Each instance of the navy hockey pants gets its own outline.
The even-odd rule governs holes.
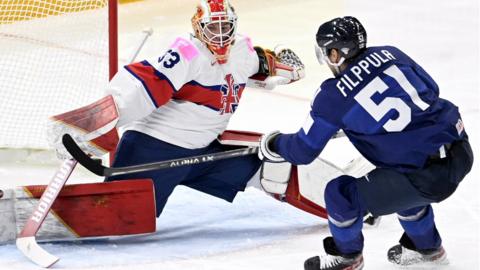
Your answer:
[[[243,191],[247,183],[259,169],[261,162],[256,155],[250,155],[241,157],[167,169],[110,177],[105,181],[146,178],[152,179],[154,184],[156,204],[157,217],[160,215],[169,197],[177,185],[184,185],[230,202],[232,202],[238,191]],[[205,148],[197,149],[187,149],[173,145],[136,131],[127,131],[122,137],[117,150],[112,167],[117,167],[135,165],[153,162],[231,150],[231,147],[225,146],[215,141]]]
[[[344,254],[356,253],[363,250],[363,236],[361,232],[364,215],[369,212],[376,216],[397,213],[405,233],[417,249],[424,250],[436,248],[441,245],[441,238],[435,226],[433,211],[430,204],[442,201],[452,194],[472,167],[473,161],[473,153],[467,138],[463,140],[454,142],[444,158],[433,158],[428,160],[424,168],[408,173],[403,173],[392,169],[378,168],[361,178],[356,178],[349,176],[341,176],[329,182],[325,191],[326,208],[329,216],[329,226],[338,250]]]

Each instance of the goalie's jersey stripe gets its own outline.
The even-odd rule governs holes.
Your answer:
[[[191,81],[184,85],[178,92],[174,93],[173,97],[174,99],[188,101],[200,105],[207,107],[213,110],[218,111],[223,108],[222,100],[230,95],[225,96],[220,89],[227,87],[226,85],[205,86],[195,81]],[[239,84],[238,87],[239,87],[237,96],[239,101],[240,99],[246,84]]]
[[[167,77],[157,70],[149,63],[146,61],[136,63],[125,66],[125,69],[141,82],[152,101],[157,108],[165,104],[171,99],[173,94],[176,90],[173,85]]]
[[[136,78],[140,81],[154,104],[157,108],[167,103],[172,98],[178,100],[188,101],[200,105],[207,107],[213,110],[218,111],[223,108],[224,99],[231,99],[232,95],[229,93],[226,94],[222,92],[222,89],[226,90],[229,87],[225,81],[225,85],[213,85],[209,86],[203,85],[198,82],[193,80],[185,84],[177,91],[169,79],[163,74],[146,61],[132,64],[125,66],[126,70],[132,74]],[[238,87],[237,91],[237,103],[240,99],[246,84],[244,83],[230,87]],[[233,91],[233,89],[229,89],[228,91]]]

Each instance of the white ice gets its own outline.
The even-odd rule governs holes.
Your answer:
[[[300,127],[309,107],[309,100],[320,83],[330,75],[328,70],[316,63],[313,47],[315,31],[321,22],[337,16],[354,15],[363,22],[368,32],[369,45],[394,45],[405,51],[424,67],[440,85],[441,96],[449,99],[459,106],[476,155],[479,156],[479,47],[478,2],[473,0],[409,0],[397,1],[363,0],[326,1],[312,0],[293,1],[289,0],[231,0],[236,5],[239,18],[239,31],[250,36],[255,44],[272,47],[278,43],[287,44],[300,54],[307,67],[307,77],[304,81],[266,93],[256,90],[246,91],[238,112],[232,120],[230,128],[264,132],[275,129],[293,133]],[[53,269],[114,269],[118,270],[137,269],[243,269],[303,269],[303,260],[322,252],[322,239],[329,234],[326,221],[298,211],[294,208],[276,201],[253,189],[238,195],[234,203],[230,204],[186,188],[178,187],[169,201],[163,215],[157,221],[157,234],[120,240],[42,244],[48,250],[62,259]],[[434,206],[437,224],[450,260],[450,265],[441,269],[480,269],[480,236],[479,169],[476,165],[452,197]],[[122,61],[126,61],[141,37],[141,29],[152,26],[155,32],[139,57],[160,54],[175,35],[190,31],[189,20],[194,9],[194,0],[167,1],[147,0],[120,6],[120,50]],[[385,217],[378,228],[365,228],[365,269],[397,269],[386,261],[386,250],[397,242],[402,231],[394,215]],[[25,164],[0,164],[0,188],[32,184],[47,184],[56,166],[36,166]],[[12,245],[0,246],[0,270],[38,269]],[[322,156],[342,166],[358,154],[344,138],[330,142]],[[102,181],[82,169],[77,169],[70,183]]]

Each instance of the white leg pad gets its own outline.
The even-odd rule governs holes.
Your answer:
[[[349,163],[347,165],[343,170],[345,171],[345,174],[352,176],[356,178],[359,178],[364,176],[375,168],[375,166],[362,156],[359,156],[353,160]]]
[[[311,163],[307,165],[302,166],[298,166],[299,191],[302,196],[315,203],[321,206],[325,207],[324,195],[325,187],[329,181],[338,177],[345,174],[344,170],[329,162],[323,159],[317,158]]]
[[[0,199],[0,245],[2,244],[11,243],[15,241],[17,233],[16,223],[15,204],[15,193],[13,189],[9,189],[7,190],[3,190],[3,195]]]

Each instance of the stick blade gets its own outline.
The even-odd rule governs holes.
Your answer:
[[[17,248],[28,258],[35,263],[41,267],[48,268],[57,262],[59,258],[49,253],[38,245],[34,236],[29,237],[23,237],[17,238],[16,243]]]

